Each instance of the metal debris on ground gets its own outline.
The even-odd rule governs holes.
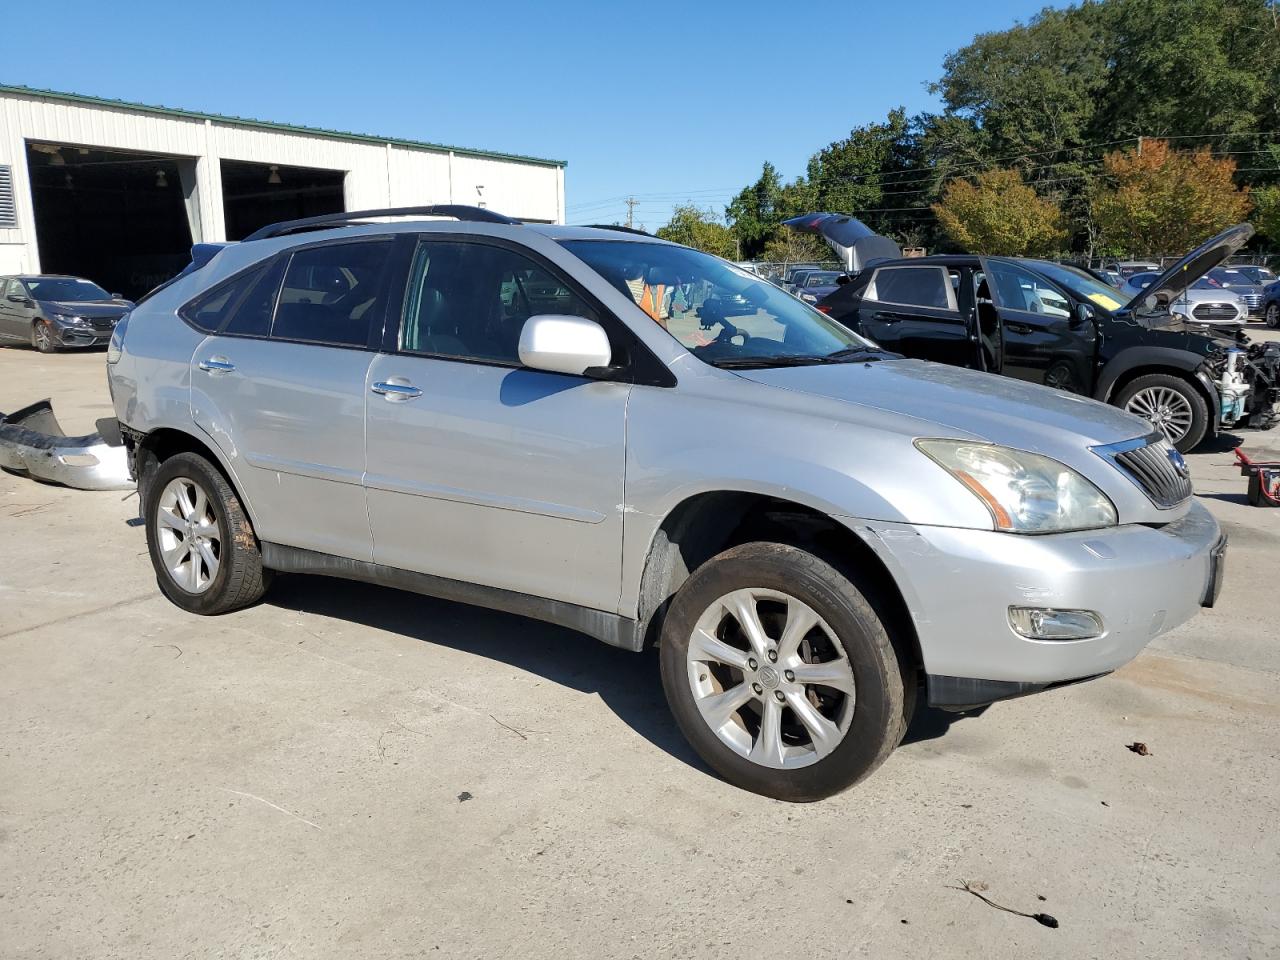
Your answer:
[[[1126,748],[1132,752],[1141,756],[1147,756],[1151,755],[1148,746],[1143,742],[1138,741],[1126,745]]]
[[[76,437],[68,437],[54,415],[50,401],[45,399],[9,414],[0,413],[0,468],[35,479],[85,490],[120,490],[134,488],[134,482],[129,475],[125,449],[115,418],[104,418],[95,422],[99,432]]]
[[[1028,913],[1011,908],[995,902],[980,892],[988,889],[987,884],[980,881],[969,881],[959,880],[960,886],[949,886],[950,889],[955,889],[969,893],[995,909],[1015,915],[1033,919],[1044,926],[1055,929],[1059,926],[1058,920],[1050,914],[1044,913]]]
[[[463,791],[457,795],[457,800],[461,803],[473,799],[473,795],[468,791]]]

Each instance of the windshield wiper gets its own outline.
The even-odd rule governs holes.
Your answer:
[[[715,365],[725,369],[750,369],[774,367],[782,367],[881,360],[895,355],[876,347],[857,346],[843,349],[824,355],[796,355],[761,357],[746,357],[732,358],[716,361]]]
[[[889,356],[888,352],[878,347],[862,346],[853,346],[836,351],[823,357],[821,362],[851,362],[877,360],[882,360]]]

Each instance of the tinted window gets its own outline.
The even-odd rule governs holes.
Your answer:
[[[400,336],[400,349],[418,353],[519,364],[518,343],[525,320],[536,314],[567,314],[599,320],[595,311],[555,276],[523,255],[501,247],[446,241],[425,241],[419,246],[411,276],[410,292]]]
[[[90,281],[77,278],[55,277],[37,277],[27,279],[27,285],[36,299],[47,301],[89,302],[110,300],[110,295],[100,287]]]
[[[947,271],[939,267],[911,267],[884,267],[877,271],[868,290],[867,298],[890,304],[908,305],[944,309],[952,309],[948,293],[950,286]]]
[[[391,249],[390,240],[327,245],[296,251],[289,259],[271,330],[272,338],[345,346],[364,346],[368,341],[371,324],[381,325],[383,311],[381,277]]]
[[[245,286],[243,294],[232,306],[223,331],[229,334],[264,337],[270,332],[272,313],[275,306],[287,258],[276,258],[265,270],[256,271],[252,282]]]
[[[220,330],[247,295],[264,276],[270,265],[262,264],[220,284],[186,304],[179,312],[181,316],[194,326],[207,333],[214,333]]]

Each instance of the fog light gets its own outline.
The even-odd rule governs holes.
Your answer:
[[[1010,606],[1009,611],[1009,621],[1014,631],[1025,638],[1039,640],[1079,640],[1100,637],[1105,631],[1101,616],[1094,611]]]

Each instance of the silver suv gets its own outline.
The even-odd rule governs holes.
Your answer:
[[[1213,517],[1193,499],[1185,461],[1142,420],[1101,403],[1001,377],[889,355],[778,288],[720,259],[629,231],[516,223],[486,210],[445,207],[352,213],[275,225],[238,244],[198,248],[187,272],[140,303],[118,329],[108,356],[111,392],[139,485],[151,558],[163,593],[184,610],[215,615],[258,601],[275,571],[367,580],[552,621],[632,651],[658,645],[665,693],[681,729],[708,764],[734,784],[776,798],[813,801],[871,773],[901,741],[920,687],[932,705],[961,710],[1110,672],[1216,598],[1225,542]],[[360,222],[410,213],[418,220]]]

